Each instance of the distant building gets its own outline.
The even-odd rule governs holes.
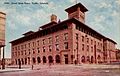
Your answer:
[[[6,18],[6,14],[2,12],[0,12],[0,68],[2,63],[1,54],[3,51],[1,50],[4,50],[5,42],[5,24]],[[1,52],[1,51],[2,51],[2,52]]]
[[[24,34],[23,35],[25,36],[10,42],[11,43],[11,47],[12,61],[13,65],[18,65],[20,62],[22,65],[41,64],[47,64],[51,63],[56,64],[72,64],[76,63],[77,64],[81,64],[85,63],[86,64],[90,64],[109,63],[116,60],[115,53],[115,48],[116,42],[104,36],[91,28],[87,25],[85,23],[85,12],[89,11],[87,9],[87,8],[80,3],[79,3],[75,5],[71,7],[70,7],[65,10],[68,14],[68,19],[66,20],[57,22],[57,17],[56,15],[52,15],[51,18],[51,22],[40,27],[38,31],[35,32],[31,31]]]

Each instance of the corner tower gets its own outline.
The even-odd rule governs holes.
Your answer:
[[[68,14],[68,18],[75,18],[80,21],[80,22],[85,23],[85,12],[89,11],[87,9],[87,8],[80,3],[77,4],[66,9],[65,10]]]

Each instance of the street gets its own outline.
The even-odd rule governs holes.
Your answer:
[[[99,65],[101,66],[97,65],[98,66],[94,65],[96,66],[90,65],[53,65],[49,67],[49,66],[46,65],[42,67],[41,65],[38,69],[38,65],[37,68],[33,69],[34,70],[29,69],[25,70],[9,72],[2,72],[1,71],[0,76],[120,76],[120,68],[116,68],[109,66],[104,66],[106,67]]]

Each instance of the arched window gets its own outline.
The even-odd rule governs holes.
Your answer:
[[[92,55],[91,57],[91,63],[95,62],[94,61],[94,59]]]
[[[56,63],[60,63],[60,56],[58,55],[56,55],[55,60],[56,58]]]
[[[49,63],[53,63],[53,59],[52,56],[48,56]]]
[[[85,56],[82,56],[81,58],[81,62],[84,63],[85,63]]]
[[[47,57],[43,56],[43,63],[46,63],[46,58]]]
[[[37,57],[37,60],[39,64],[41,62],[40,57]]]
[[[34,64],[36,61],[34,57],[32,59]]]

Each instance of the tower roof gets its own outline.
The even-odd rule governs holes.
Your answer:
[[[76,11],[79,6],[81,8],[79,9],[83,12],[89,11],[88,10],[88,9],[80,3],[77,4],[72,6],[64,10],[69,13],[72,12]]]

